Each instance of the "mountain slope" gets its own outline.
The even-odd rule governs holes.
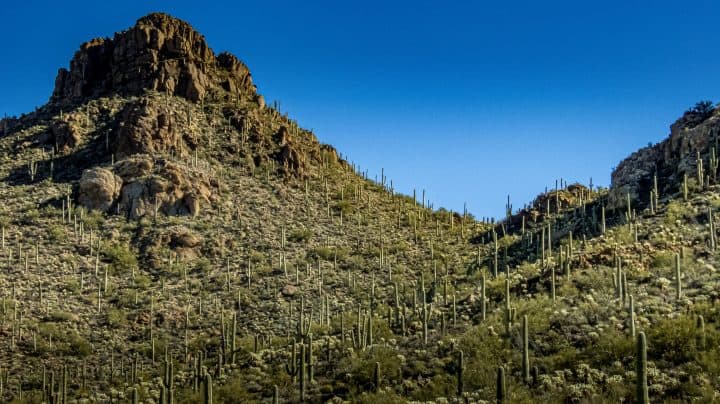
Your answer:
[[[640,211],[647,187],[631,195],[630,217],[624,216],[628,177],[644,177],[620,164],[611,191],[572,184],[539,196],[531,206],[498,223],[477,222],[471,215],[430,209],[428,201],[395,193],[386,177],[371,182],[332,148],[264,101],[253,84],[248,68],[231,54],[215,54],[191,25],[164,14],[150,14],[111,39],[96,39],[82,45],[67,70],[61,69],[48,104],[25,116],[1,120],[0,163],[2,295],[2,399],[20,402],[128,401],[135,391],[142,402],[201,402],[207,385],[214,387],[214,402],[269,402],[277,388],[280,402],[398,402],[456,397],[459,384],[464,401],[496,400],[498,367],[503,367],[508,402],[618,401],[635,399],[635,341],[630,324],[647,335],[649,393],[652,400],[718,400],[718,287],[717,262],[706,218],[720,203],[714,179],[703,189],[691,187],[687,202],[663,185],[657,207]],[[673,288],[674,252],[682,252],[680,297]],[[528,316],[527,343],[523,338],[522,316]],[[529,367],[523,367],[522,347],[527,345]],[[706,141],[701,157],[712,154]],[[701,314],[704,328],[695,327]]]

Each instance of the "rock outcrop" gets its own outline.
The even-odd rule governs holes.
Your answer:
[[[84,43],[70,62],[70,69],[59,69],[51,102],[59,104],[76,104],[86,99],[112,94],[139,95],[148,89],[182,97],[192,101],[201,101],[208,92],[222,88],[233,98],[243,97],[257,101],[256,89],[247,66],[230,54],[225,53],[215,56],[202,35],[185,22],[162,13],[152,13],[138,20],[135,26],[125,31],[115,34],[114,38],[100,38]]]
[[[211,172],[209,161],[224,162],[244,172],[255,173],[258,167],[269,173],[274,171],[287,181],[312,176],[316,167],[347,163],[340,159],[334,148],[320,143],[312,132],[304,130],[276,109],[266,107],[264,98],[258,94],[247,66],[236,57],[226,52],[215,55],[202,36],[187,23],[164,14],[154,13],[137,20],[136,25],[109,38],[92,40],[83,44],[71,60],[69,69],[60,69],[48,109],[54,115],[38,143],[51,148],[66,161],[60,170],[63,177],[75,181],[80,171],[84,172],[79,182],[79,202],[88,208],[123,214],[133,218],[156,214],[196,216],[217,198],[213,192],[220,187]],[[196,159],[204,160],[198,169]]]
[[[123,180],[110,170],[105,168],[96,167],[85,171],[80,179],[79,188],[79,202],[86,207],[90,209],[96,209],[104,211],[108,211],[120,194]]]
[[[157,153],[170,153],[180,156],[189,155],[189,150],[194,149],[198,146],[194,133],[188,126],[187,118],[179,116],[186,114],[159,105],[156,100],[144,96],[138,101],[127,104],[120,114],[120,124],[115,137],[114,152],[119,157],[142,153],[152,154]]]
[[[636,206],[641,207],[649,205],[649,195],[654,183],[654,176],[657,175],[660,198],[680,192],[684,175],[688,176],[692,184],[697,183],[697,158],[698,152],[704,161],[704,173],[714,180],[714,175],[711,171],[709,161],[712,147],[716,144],[720,130],[720,108],[705,116],[700,117],[697,113],[689,111],[671,125],[669,137],[657,144],[640,149],[622,161],[612,173],[609,200],[610,207],[620,208],[625,206],[628,193]]]
[[[168,161],[162,160],[154,162],[148,155],[137,155],[106,168],[93,168],[84,172],[79,185],[79,202],[88,208],[110,211],[113,206],[125,213],[131,218],[137,218],[158,213],[169,215],[182,215],[197,216],[203,206],[208,206],[215,199],[211,191],[219,185],[204,174]]]

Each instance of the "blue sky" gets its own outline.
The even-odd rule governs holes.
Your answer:
[[[275,100],[305,127],[314,129],[321,141],[332,144],[373,176],[383,168],[401,192],[412,193],[412,188],[425,189],[433,204],[461,211],[464,201],[475,216],[502,216],[507,194],[517,209],[559,178],[609,186],[611,169],[635,149],[665,138],[670,124],[686,109],[700,99],[720,100],[720,56],[715,39],[720,6],[717,2],[626,1],[586,2],[579,1],[453,2],[423,1],[401,2],[375,1],[351,2],[275,1],[265,2],[166,2],[126,1],[121,3],[34,1],[3,3],[0,33],[4,43],[0,69],[0,113],[19,114],[44,103],[50,95],[58,67],[66,66],[80,43],[94,37],[109,36],[134,24],[135,20],[151,11],[164,11],[188,21],[205,36],[214,51],[229,50],[248,64],[260,92],[270,101]]]

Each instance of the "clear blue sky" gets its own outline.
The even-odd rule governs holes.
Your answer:
[[[133,25],[136,19],[152,11],[164,11],[186,20],[203,33],[214,51],[229,50],[249,65],[260,92],[270,101],[275,100],[298,121],[374,175],[383,169],[402,192],[425,188],[434,204],[461,211],[464,201],[476,216],[502,215],[507,193],[517,209],[561,176],[567,180],[609,185],[610,171],[626,154],[667,136],[669,124],[699,99],[720,100],[720,53],[716,44],[720,3],[709,1],[612,1],[600,2],[570,1],[460,2],[420,1],[396,2],[290,1],[236,2],[182,1],[66,2],[30,0],[3,4],[1,14],[0,113],[20,114],[46,102],[52,90],[57,68],[66,66],[80,43],[93,37],[107,36]]]

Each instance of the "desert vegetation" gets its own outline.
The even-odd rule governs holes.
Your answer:
[[[258,95],[245,65],[230,54],[215,55],[190,26],[165,14],[151,14],[114,39],[95,42],[99,55],[152,52],[172,64],[167,47],[137,32],[152,32],[155,38],[178,37],[184,73],[176,78],[166,65],[102,70],[85,75],[62,71],[50,102],[33,113],[0,120],[0,198],[0,334],[0,400],[18,403],[143,403],[348,402],[371,403],[432,402],[717,402],[720,398],[720,276],[718,272],[716,214],[720,204],[716,152],[718,119],[712,105],[699,104],[676,123],[670,136],[695,140],[664,142],[650,148],[668,148],[672,153],[635,153],[617,168],[610,189],[559,180],[522,209],[514,209],[508,196],[505,217],[498,221],[435,207],[422,190],[400,195],[384,172],[375,179]],[[78,67],[87,55],[79,51],[72,65]]]

